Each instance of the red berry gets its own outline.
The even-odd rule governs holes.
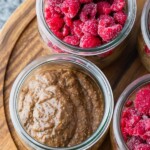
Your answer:
[[[136,94],[136,98],[134,102],[135,108],[141,113],[145,115],[150,115],[150,89],[146,88],[141,88]]]
[[[62,40],[64,37],[62,33],[60,31],[56,30],[52,30],[52,31],[55,35],[56,36],[60,39]]]
[[[64,37],[68,35],[69,35],[70,31],[70,28],[66,25],[65,24],[62,30],[62,33]]]
[[[74,34],[80,38],[83,36],[82,27],[83,29],[83,22],[79,20],[77,20],[73,22],[73,34]]]
[[[146,46],[148,45],[145,45],[144,50],[146,54],[150,55],[150,49]]]
[[[84,4],[85,3],[89,3],[93,1],[94,0],[79,0],[80,2],[80,3]]]
[[[120,11],[115,13],[114,14],[114,18],[117,24],[118,23],[122,25],[124,25],[127,19],[127,15],[122,11]]]
[[[136,146],[142,144],[143,142],[143,140],[139,137],[133,137],[135,136],[131,137],[127,142],[127,145],[130,150],[134,150]]]
[[[68,27],[70,27],[74,24],[73,23],[72,19],[66,16],[64,16],[64,21]]]
[[[126,107],[130,107],[133,103],[133,101],[131,100],[127,100],[127,102],[125,104]]]
[[[100,1],[102,2],[97,3],[97,11],[99,15],[101,15],[106,14],[106,15],[110,14],[111,10],[110,6],[111,6],[109,3],[105,1]]]
[[[107,27],[98,26],[98,33],[99,35],[103,40],[104,41],[108,42],[112,40],[117,37],[121,30],[122,30],[122,26],[118,24],[114,25],[110,27],[109,27],[105,28]]]
[[[99,38],[95,36],[88,34],[86,35],[85,35],[81,38],[80,43],[80,47],[85,48],[89,48],[96,47],[101,45],[101,42]]]
[[[54,6],[59,5],[64,1],[62,0],[46,0],[45,4],[46,2],[46,4]]]
[[[125,4],[125,0],[114,0],[113,4],[111,6],[112,11],[116,11],[115,12],[123,10],[123,7],[124,9],[126,2]]]
[[[95,19],[97,11],[97,4],[91,3],[87,4],[85,4],[81,11],[80,15],[80,19],[83,23],[84,22],[90,19]]]
[[[99,21],[98,26],[109,27],[115,25],[115,21],[114,18],[108,15],[101,15],[99,19]]]
[[[67,43],[75,46],[79,45],[79,38],[76,36],[67,36],[62,40]]]
[[[61,29],[64,24],[64,22],[63,18],[62,18],[58,15],[51,17],[48,21],[47,19],[47,23],[50,29],[53,30],[57,30]]]
[[[138,144],[140,145],[136,145],[134,150],[150,150],[150,145],[146,144]]]
[[[98,23],[96,19],[91,19],[93,20],[89,20],[85,22],[82,29],[83,33],[86,33],[84,34],[89,33],[93,35],[97,35],[98,33]]]
[[[62,4],[61,9],[64,14],[68,17],[70,18],[74,18],[78,12],[80,8],[80,5],[79,0],[65,0]]]

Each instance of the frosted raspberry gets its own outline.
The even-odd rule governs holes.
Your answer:
[[[136,145],[134,149],[135,150],[150,150],[150,145],[146,144],[138,144],[140,145]]]
[[[102,2],[97,3],[97,11],[99,15],[101,15],[106,14],[106,15],[110,14],[111,10],[110,6],[111,6],[109,3],[105,1],[100,1]]]
[[[53,30],[58,30],[62,28],[64,24],[64,22],[63,18],[62,18],[58,15],[57,15],[53,17],[48,20],[47,23],[50,29]]]
[[[122,120],[126,121],[124,122],[125,124],[121,126],[126,127],[133,127],[140,121],[141,117],[141,115],[134,109],[136,108],[131,107],[129,108],[125,108],[122,113]]]
[[[110,27],[109,27],[105,28],[107,27],[98,26],[98,33],[99,35],[103,40],[104,41],[108,42],[112,40],[117,37],[121,30],[122,30],[122,26],[118,24],[114,25]]]
[[[75,46],[79,45],[79,38],[76,36],[66,36],[63,41],[67,43]]]
[[[98,33],[98,23],[96,19],[91,19],[93,20],[89,20],[85,22],[82,29],[83,33],[89,33],[93,35],[97,35]]]
[[[99,19],[99,21],[98,26],[109,27],[115,25],[115,21],[114,18],[108,15],[101,15]]]
[[[65,24],[62,30],[62,33],[64,37],[68,35],[69,35],[70,31],[70,28],[66,25]]]
[[[80,38],[84,35],[83,34],[82,29],[84,24],[83,23],[81,20],[77,20],[73,22],[73,34],[74,34]]]
[[[72,19],[67,17],[68,16],[64,16],[64,21],[68,27],[70,27],[74,24],[73,23]]]
[[[141,88],[136,94],[136,98],[134,102],[135,107],[139,112],[143,114],[150,115],[150,89],[146,88]]]
[[[55,9],[58,7],[50,6],[46,8],[45,9],[45,18],[47,23],[52,17],[59,16],[61,17],[61,11],[60,13],[59,9]]]
[[[54,6],[59,5],[64,1],[62,0],[46,0],[46,4]]]
[[[132,100],[127,100],[127,102],[125,104],[126,107],[128,107],[132,106],[133,102]]]
[[[51,47],[53,47],[53,51],[57,53],[67,53],[65,52],[56,46],[54,45]]]
[[[83,23],[84,22],[90,19],[95,19],[97,11],[97,4],[91,3],[87,4],[85,4],[81,11],[80,15],[80,19]]]
[[[62,40],[64,37],[62,33],[60,31],[56,30],[52,30],[52,31],[54,34],[56,36],[60,39]]]
[[[99,38],[95,36],[88,34],[86,35],[85,35],[81,38],[80,43],[80,47],[85,48],[89,48],[96,47],[101,45],[101,42]]]
[[[94,0],[79,0],[80,2],[80,3],[84,4],[85,3],[89,3],[93,1]]]
[[[115,13],[114,14],[114,18],[117,24],[118,23],[122,25],[124,25],[127,19],[127,15],[122,11],[120,11]]]
[[[78,12],[80,8],[80,5],[79,0],[65,0],[62,4],[61,9],[64,14],[68,17],[70,18],[74,18]]]
[[[150,55],[150,49],[146,46],[148,45],[145,45],[144,50],[146,54]]]
[[[114,0],[113,4],[111,6],[112,11],[117,11],[115,12],[120,11],[125,7],[125,0]]]
[[[127,145],[130,150],[134,150],[136,146],[142,144],[143,142],[143,140],[141,138],[137,137],[132,137],[127,141]]]
[[[133,130],[133,134],[134,136],[138,136],[142,138],[143,140],[147,140],[145,139],[150,138],[149,136],[150,126],[150,119],[148,118],[149,119],[140,120],[135,126]],[[146,134],[147,132],[147,136]]]

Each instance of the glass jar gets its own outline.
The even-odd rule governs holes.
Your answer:
[[[120,96],[115,107],[113,118],[111,126],[111,130],[110,134],[112,146],[113,150],[128,150],[128,148],[124,140],[121,132],[120,123],[121,118],[122,110],[129,97],[138,89],[149,83],[150,83],[150,75],[146,75],[144,76],[139,78],[130,84],[123,92]]]
[[[140,58],[145,68],[150,72],[150,11],[149,13],[150,9],[150,1],[148,0],[147,0],[144,6],[141,19],[141,30],[138,37],[138,50]]]
[[[37,0],[36,3],[36,9],[38,25],[39,31],[41,35],[42,38],[47,45],[52,48],[51,50],[55,53],[69,53],[78,55],[83,56],[90,60],[100,67],[102,68],[110,64],[116,59],[117,59],[122,52],[126,47],[128,42],[129,42],[129,39],[126,38],[129,34],[134,24],[136,16],[136,8],[137,10],[136,4],[136,0],[126,0],[126,4],[127,4],[125,9],[126,9],[127,16],[128,16],[125,24],[124,27],[120,33],[115,39],[110,42],[99,47],[86,49],[72,46],[64,42],[55,36],[49,28],[46,23],[44,17],[44,0]]]
[[[21,87],[27,78],[37,69],[41,69],[40,67],[48,64],[52,66],[53,67],[58,66],[62,68],[74,68],[83,72],[90,76],[97,84],[98,86],[101,90],[103,94],[104,100],[104,114],[101,122],[98,128],[97,129],[87,140],[80,144],[72,147],[64,148],[59,148],[61,150],[62,149],[71,150],[75,149],[82,150],[89,149],[96,150],[100,145],[103,141],[105,136],[106,136],[111,120],[113,112],[114,103],[112,91],[110,85],[108,81],[102,72],[101,72],[99,68],[94,65],[94,64],[87,60],[78,56],[75,56],[71,54],[55,54],[53,55],[38,59],[34,61],[25,68],[19,75],[15,81],[12,88],[10,96],[10,105],[9,103],[11,119],[15,129],[21,138],[27,145],[31,147],[31,148],[44,150],[45,149],[50,150],[54,150],[59,149],[57,148],[53,148],[42,144],[33,139],[31,136],[29,136],[22,126],[20,121],[19,119],[18,112],[17,107],[18,109],[18,97]]]

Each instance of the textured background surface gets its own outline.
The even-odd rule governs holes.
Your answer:
[[[3,25],[7,20],[13,11],[21,4],[23,0],[0,0],[0,27],[1,29]]]

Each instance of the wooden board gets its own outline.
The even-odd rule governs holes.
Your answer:
[[[16,77],[21,71],[25,66],[38,57],[43,56],[50,54],[50,51],[44,45],[40,38],[38,31],[36,18],[35,11],[35,0],[26,0],[13,14],[3,28],[0,34],[0,150],[17,150],[15,149],[25,150],[27,149],[23,143],[19,139],[15,131],[10,118],[9,109],[9,96],[12,85]],[[127,48],[117,61],[112,64],[108,67],[103,70],[109,81],[112,87],[114,93],[115,101],[116,102],[119,96],[126,86],[134,80],[139,77],[143,75],[148,73],[144,68],[141,63],[138,56],[136,49],[137,34],[140,28],[140,17],[143,6],[145,0],[137,0],[138,6],[137,17],[136,22],[131,35],[131,39],[129,43]],[[99,149],[102,150],[110,150],[111,146],[109,137],[109,133],[107,138]]]

